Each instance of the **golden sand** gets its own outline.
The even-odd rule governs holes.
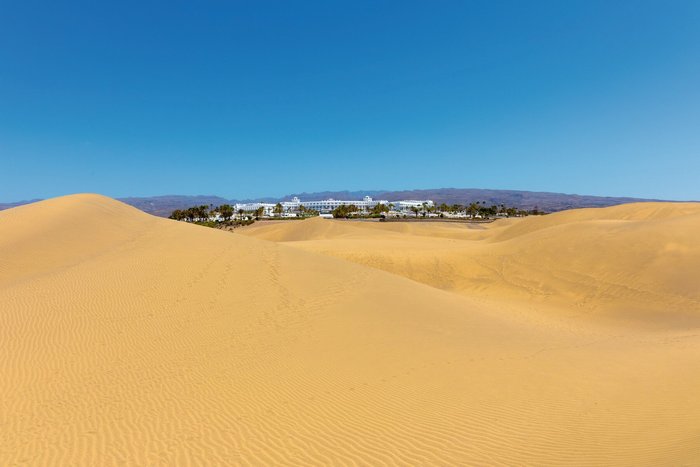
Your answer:
[[[5,465],[223,465],[320,464],[383,465],[525,465],[700,465],[700,206],[693,204],[639,204],[496,222],[487,226],[348,222],[319,219],[274,224],[261,222],[234,234],[154,217],[98,195],[72,195],[0,212],[0,464]]]

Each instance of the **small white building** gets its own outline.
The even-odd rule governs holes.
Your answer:
[[[416,207],[422,209],[426,206],[429,207],[435,206],[432,200],[402,200],[400,201],[391,202],[394,206],[394,210],[402,212],[409,211],[412,207]]]
[[[234,204],[234,211],[237,212],[241,209],[246,212],[254,212],[262,207],[263,209],[263,216],[269,216],[273,215],[274,209],[275,204],[254,202],[252,203],[238,203]]]

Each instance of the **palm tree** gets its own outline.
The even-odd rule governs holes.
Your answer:
[[[410,209],[415,215],[417,219],[419,212],[420,214],[421,210],[419,207],[415,206],[411,206]]]
[[[233,215],[234,211],[233,206],[232,206],[228,204],[223,204],[217,208],[217,210],[220,214],[224,220],[230,220]]]
[[[281,216],[284,211],[284,209],[281,203],[278,202],[274,207],[273,211],[278,217],[282,217]]]
[[[209,210],[207,206],[205,205],[201,205],[194,209],[196,209],[197,218],[201,221],[208,220],[209,214]]]
[[[179,210],[174,210],[168,218],[173,219],[179,221],[187,217],[185,211]]]

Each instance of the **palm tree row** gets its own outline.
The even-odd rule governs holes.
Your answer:
[[[444,202],[437,206],[424,202],[420,205],[412,206],[408,208],[415,216],[432,217],[436,215],[443,217],[447,215],[486,219],[496,217],[511,217],[544,214],[536,207],[532,210],[523,210],[512,207],[508,207],[504,204],[487,206],[485,201],[476,201],[465,205],[459,204],[448,205]],[[239,223],[248,218],[260,219],[265,213],[265,209],[261,206],[253,211],[237,210],[229,204],[223,204],[218,207],[202,205],[196,206],[181,210],[175,210],[169,217],[178,221],[197,222],[231,222],[237,213]],[[353,204],[340,206],[333,210],[332,215],[337,218],[342,218],[368,216],[374,217],[383,216],[394,208],[393,204],[384,204],[380,203],[364,210]],[[318,211],[313,210],[301,205],[295,209],[299,217],[307,217],[319,215]],[[285,212],[284,206],[278,202],[272,210],[275,217],[281,217]]]
[[[174,210],[169,217],[171,219],[195,223],[214,222],[231,222],[236,214],[238,215],[238,222],[244,221],[247,213],[242,209],[236,211],[234,207],[229,204],[223,204],[218,207],[202,205],[192,207],[182,210]],[[261,217],[265,209],[261,208],[251,213],[256,217]]]
[[[378,203],[370,208],[366,208],[364,214],[361,208],[353,204],[347,205],[342,205],[335,208],[332,212],[333,218],[346,218],[366,215],[373,216],[379,216],[389,212],[393,206],[392,204],[387,205],[382,203]]]
[[[513,207],[508,207],[504,204],[487,206],[486,201],[476,201],[465,205],[459,204],[447,205],[446,203],[442,203],[436,207],[436,211],[440,213],[446,213],[456,215],[463,214],[471,218],[511,217],[533,215],[544,214],[536,207],[532,210],[524,210]]]

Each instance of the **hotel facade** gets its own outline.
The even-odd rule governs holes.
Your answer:
[[[297,196],[288,201],[284,201],[280,202],[283,209],[283,213],[294,213],[298,211],[301,206],[308,209],[317,211],[322,214],[329,214],[335,209],[341,206],[355,205],[361,210],[368,211],[380,204],[388,206],[392,211],[403,212],[408,212],[412,207],[435,206],[432,200],[405,200],[388,202],[388,200],[374,200],[371,196],[366,196],[361,200],[336,200],[331,198],[324,200],[319,200],[301,201]],[[271,216],[274,214],[274,209],[277,203],[264,203],[254,202],[252,203],[236,203],[234,207],[236,211],[241,210],[248,212],[255,211],[261,207],[264,211],[264,215]]]

